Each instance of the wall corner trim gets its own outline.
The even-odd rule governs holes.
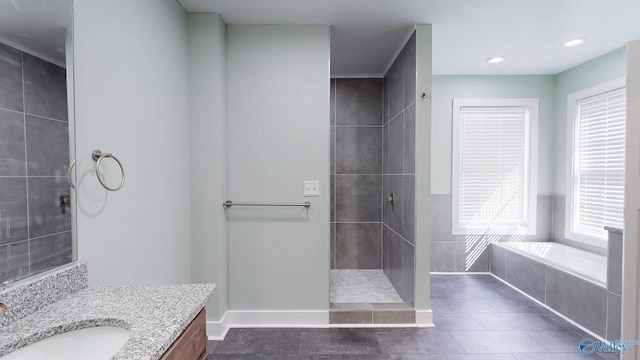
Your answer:
[[[433,312],[430,308],[429,310],[416,310],[416,326],[419,327],[435,327],[434,323],[433,322]]]

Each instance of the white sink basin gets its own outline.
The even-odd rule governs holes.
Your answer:
[[[64,333],[44,339],[10,353],[2,357],[3,360],[63,360],[109,359],[115,355],[122,347],[129,337],[130,331],[124,328],[108,326],[101,326],[99,327],[87,328]]]

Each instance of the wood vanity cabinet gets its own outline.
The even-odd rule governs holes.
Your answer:
[[[205,309],[203,309],[187,327],[169,348],[159,360],[206,360],[207,356],[206,345],[207,341],[206,330]]]

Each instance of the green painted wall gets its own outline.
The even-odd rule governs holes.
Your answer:
[[[226,211],[228,230],[228,260],[229,310],[329,310],[329,158],[330,148],[329,95],[329,26],[277,25],[228,25],[227,30],[227,101],[228,197],[234,202],[303,202],[310,199],[311,208],[232,208]],[[320,180],[320,197],[303,198],[303,184],[304,180]]]
[[[432,98],[432,179],[431,190],[432,194],[451,194],[452,138],[452,99],[457,98],[539,98],[539,115],[538,174],[538,194],[551,194],[553,189],[553,137],[549,136],[553,132],[554,96],[554,76],[463,76],[437,75],[433,77]]]
[[[569,94],[612,80],[626,76],[626,48],[622,48],[597,58],[560,73],[555,76],[556,104],[554,117],[555,117],[553,133],[548,135],[554,137],[555,144],[554,168],[554,194],[564,194],[566,190],[565,177],[566,179],[567,147],[567,98]]]
[[[625,76],[626,70],[626,50],[622,48],[555,75],[507,76],[471,76],[439,75],[433,76],[432,135],[432,179],[431,190],[432,194],[451,194],[451,167],[452,119],[452,99],[456,98],[529,97],[539,99],[538,195],[564,194],[565,190],[567,129],[566,103],[568,94],[611,80]]]

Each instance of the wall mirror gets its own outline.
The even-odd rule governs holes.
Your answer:
[[[0,0],[0,284],[5,286],[15,281],[71,262],[76,259],[74,228],[75,224],[75,197],[68,171],[75,157],[73,102],[73,75],[72,0]]]

